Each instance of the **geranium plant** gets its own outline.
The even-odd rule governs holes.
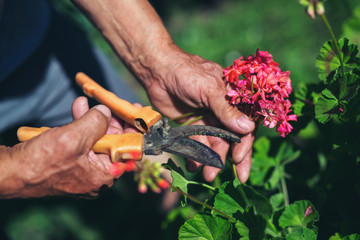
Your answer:
[[[327,124],[331,128],[324,128],[324,135],[328,137],[324,143],[333,143],[327,148],[332,150],[331,157],[346,157],[360,163],[359,145],[347,140],[359,133],[360,111],[358,105],[360,101],[360,60],[357,56],[357,46],[349,43],[349,39],[336,40],[325,15],[323,1],[315,0],[303,0],[299,2],[306,7],[306,12],[313,18],[320,15],[330,33],[332,39],[324,44],[316,61],[320,82],[317,86],[301,84],[295,94],[293,107],[295,114],[291,114],[291,103],[289,99],[292,89],[288,71],[282,72],[270,53],[258,50],[253,55],[236,59],[232,65],[224,69],[224,78],[230,89],[227,95],[231,104],[235,105],[255,121],[263,123],[265,127],[276,128],[282,137],[294,130],[288,121],[298,121],[298,126],[305,126],[315,119],[319,125]],[[166,166],[171,172],[173,179],[171,187],[183,195],[182,207],[173,211],[164,224],[165,228],[181,215],[186,220],[179,230],[178,239],[303,239],[310,240],[317,239],[319,231],[316,225],[321,218],[314,204],[307,200],[290,201],[286,182],[289,177],[285,168],[301,157],[302,152],[298,150],[288,141],[283,142],[278,149],[274,149],[271,141],[265,137],[260,137],[255,141],[252,167],[249,184],[241,184],[237,179],[231,161],[227,161],[227,170],[219,176],[211,186],[199,181],[189,180],[186,173],[170,160]],[[360,234],[335,234],[329,239],[336,240],[360,239]],[[319,151],[318,156],[321,171],[325,170],[327,156]],[[332,128],[353,130],[346,135],[336,136],[336,131],[328,131]],[[319,181],[318,173],[307,182],[308,186],[315,186]],[[202,206],[197,208],[189,203],[188,199]],[[197,187],[195,191],[191,191],[195,186],[203,186],[203,191]]]

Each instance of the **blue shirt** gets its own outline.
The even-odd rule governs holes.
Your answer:
[[[0,82],[2,81],[14,71],[34,52],[41,42],[44,37],[49,26],[49,22],[51,13],[49,3],[43,0],[0,0]]]

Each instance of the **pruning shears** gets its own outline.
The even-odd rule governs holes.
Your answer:
[[[144,155],[159,155],[166,152],[194,160],[202,164],[224,169],[224,165],[217,153],[205,145],[197,141],[188,138],[189,136],[198,135],[214,136],[238,143],[241,141],[238,136],[230,132],[216,127],[199,125],[188,125],[171,128],[169,124],[169,119],[161,117],[160,113],[153,110],[150,106],[140,107],[136,107],[127,101],[118,97],[113,93],[105,89],[84,73],[78,73],[75,78],[77,83],[81,86],[84,92],[87,96],[95,99],[109,108],[113,114],[137,128],[141,132],[126,133],[118,135],[107,134],[98,140],[93,147],[94,152],[108,154],[113,162],[131,160],[141,160]],[[49,129],[48,127],[35,128],[31,127],[20,127],[17,133],[18,139],[22,142],[30,139]]]

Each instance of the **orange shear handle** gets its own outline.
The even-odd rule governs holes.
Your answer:
[[[138,129],[142,132],[149,132],[152,125],[153,125],[161,119],[161,115],[155,111],[149,106],[139,108],[134,106],[129,102],[119,98],[113,93],[105,89],[85,74],[80,72],[76,76],[76,81],[82,88],[85,94],[90,97],[96,99],[96,100],[110,108],[111,111],[118,117],[132,125]]]
[[[110,134],[105,135],[96,142],[93,147],[92,150],[97,153],[102,153],[110,155],[112,162],[115,162],[123,160],[141,160],[143,153],[143,134],[135,132],[133,133],[126,133],[118,135],[114,135]],[[50,129],[49,127],[33,128],[35,127],[20,127],[17,132],[17,135],[20,142],[23,142],[33,138]]]

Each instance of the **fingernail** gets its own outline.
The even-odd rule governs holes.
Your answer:
[[[106,117],[111,118],[111,112],[109,108],[108,108],[104,105],[98,105],[94,107],[94,108],[104,114]]]
[[[242,129],[242,130],[246,132],[250,132],[254,129],[255,125],[255,123],[246,116],[244,115],[240,117],[239,117],[237,121],[238,127]]]

